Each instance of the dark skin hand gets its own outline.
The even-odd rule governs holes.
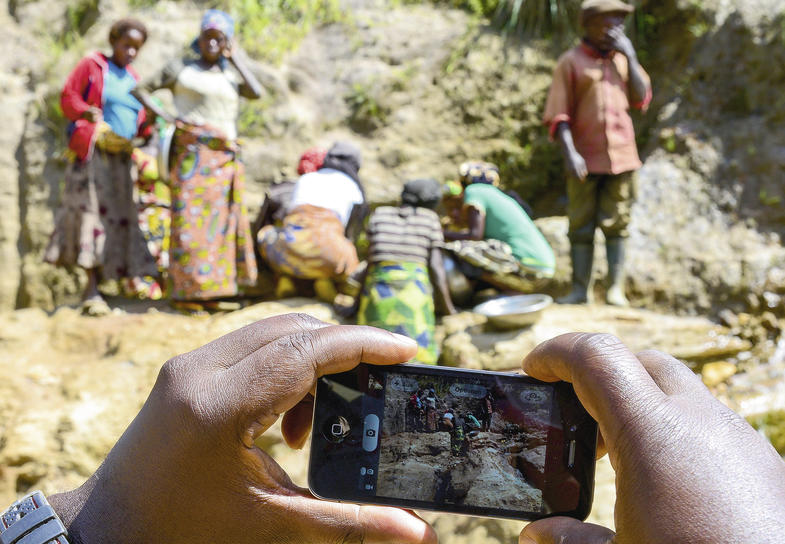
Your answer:
[[[444,236],[446,240],[484,240],[485,224],[485,215],[476,208],[470,205],[467,210],[467,219],[469,227],[467,231],[445,231]]]
[[[452,301],[447,283],[447,281],[441,249],[437,248],[431,248],[429,258],[429,274],[432,282],[435,288],[434,293],[438,305],[447,315],[452,315],[458,313]]]
[[[745,420],[716,400],[693,372],[671,356],[653,350],[634,354],[612,335],[566,334],[538,346],[523,362],[524,372],[544,381],[571,381],[583,406],[597,421],[616,476],[617,498],[615,509],[616,533],[606,528],[560,516],[530,523],[521,534],[519,544],[752,544],[780,544],[785,534],[785,463],[775,450]]]
[[[328,502],[314,499],[308,491],[294,484],[280,466],[254,443],[283,414],[282,434],[291,447],[302,448],[309,433],[313,401],[310,395],[319,376],[349,370],[362,361],[378,364],[393,364],[406,361],[416,354],[417,344],[413,340],[371,327],[333,326],[304,315],[289,314],[260,321],[218,339],[194,351],[171,359],[164,365],[145,405],[93,476],[79,489],[49,497],[74,541],[82,544],[105,543],[201,543],[230,542],[235,544],[267,542],[288,543],[385,542],[435,544],[436,532],[421,519],[401,509]]]
[[[560,122],[557,126],[555,135],[557,140],[560,144],[566,167],[568,176],[583,182],[588,175],[588,169],[585,160],[576,149],[568,122]]]

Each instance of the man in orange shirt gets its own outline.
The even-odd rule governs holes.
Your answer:
[[[623,29],[624,18],[635,9],[621,0],[585,0],[581,6],[581,22],[584,29],[584,37],[581,43],[561,56],[555,69],[545,109],[544,122],[550,129],[551,137],[560,143],[568,175],[567,179],[569,232],[572,266],[572,292],[558,302],[575,304],[591,302],[591,282],[595,228],[600,227],[605,235],[609,270],[609,286],[606,297],[608,304],[628,306],[624,290],[624,242],[628,235],[630,211],[634,195],[635,172],[642,165],[637,150],[633,125],[629,113],[630,106],[645,111],[651,100],[651,84],[648,76],[638,62],[636,51]]]

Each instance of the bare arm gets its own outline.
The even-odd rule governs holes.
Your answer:
[[[572,177],[579,180],[584,180],[588,174],[588,171],[585,160],[576,149],[574,143],[570,127],[567,122],[561,122],[557,125],[556,134],[556,138],[561,147],[562,153],[568,173]]]
[[[446,231],[444,234],[445,239],[450,240],[481,240],[484,238],[485,224],[485,215],[476,208],[470,205],[467,212],[469,227],[468,231]]]
[[[172,124],[175,120],[173,116],[160,107],[156,102],[152,100],[150,95],[145,91],[137,87],[131,91],[131,94],[149,111],[158,117],[162,118]]]
[[[609,35],[614,39],[614,49],[625,55],[628,59],[629,71],[630,97],[633,103],[642,103],[651,91],[649,82],[643,75],[643,71],[639,63],[635,49],[631,41],[624,32],[622,27],[617,27],[609,31]]]
[[[253,99],[257,99],[261,97],[263,88],[257,79],[249,69],[246,63],[244,55],[233,40],[223,55],[230,61],[242,78],[243,82],[239,88],[240,95],[246,98]]]
[[[446,275],[443,262],[443,257],[440,249],[436,247],[432,247],[429,256],[429,271],[435,288],[434,292],[437,304],[444,309],[445,313],[451,315],[457,313],[452,301],[448,288]]]

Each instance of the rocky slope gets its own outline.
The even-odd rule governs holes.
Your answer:
[[[785,137],[779,127],[785,115],[781,0],[643,1],[633,29],[655,83],[655,102],[647,115],[636,120],[645,161],[640,177],[640,198],[634,210],[628,284],[638,309],[621,310],[607,307],[550,307],[531,329],[499,333],[488,328],[480,317],[467,312],[445,320],[438,331],[446,365],[510,370],[539,342],[570,330],[612,332],[636,350],[655,347],[689,362],[725,403],[746,415],[785,410],[785,258],[781,243],[785,189]],[[130,10],[125,0],[101,0],[93,16],[84,19],[83,37],[63,49],[56,40],[72,23],[68,10],[84,1],[0,0],[0,21],[8,33],[0,63],[0,101],[5,115],[0,158],[0,370],[6,378],[0,384],[0,503],[34,487],[50,492],[80,484],[95,468],[143,402],[163,361],[253,320],[296,309],[336,322],[332,310],[303,299],[261,304],[230,314],[197,318],[168,313],[166,306],[123,303],[126,313],[91,320],[60,304],[74,299],[80,277],[40,264],[62,178],[63,125],[51,107],[66,74],[85,51],[104,46],[109,23]],[[557,251],[560,270],[553,291],[563,288],[569,273],[559,157],[538,122],[557,48],[546,42],[505,42],[498,34],[460,11],[382,0],[344,0],[352,15],[345,22],[314,30],[280,65],[253,64],[271,96],[246,114],[249,201],[253,209],[270,183],[292,175],[296,158],[305,147],[350,137],[363,148],[369,193],[376,203],[393,200],[406,177],[428,175],[444,179],[454,175],[456,163],[473,156],[498,161],[506,182],[531,200],[539,216],[538,223]],[[133,13],[148,22],[152,35],[137,64],[148,75],[192,37],[201,11],[188,3],[161,2]],[[513,542],[521,524],[506,521],[427,514],[446,543]],[[614,479],[607,461],[600,464],[592,521],[613,525]],[[262,441],[299,484],[305,481],[305,455],[288,450],[275,429]],[[673,317],[652,311],[665,309],[714,317]]]
[[[506,41],[498,33],[461,11],[382,0],[344,1],[345,20],[314,30],[275,67],[260,59],[253,65],[270,95],[244,110],[245,153],[250,181],[248,201],[254,211],[269,183],[292,175],[296,158],[305,147],[349,137],[362,147],[365,157],[364,177],[373,202],[394,201],[404,180],[413,176],[454,177],[457,163],[474,156],[500,164],[505,183],[529,198],[559,256],[559,270],[552,291],[563,290],[569,274],[564,221],[555,218],[564,212],[561,160],[539,122],[551,70],[561,47],[546,41]],[[629,251],[629,286],[637,305],[689,312],[715,312],[728,305],[739,311],[774,305],[782,313],[781,295],[785,289],[785,255],[782,251],[785,137],[777,127],[785,112],[780,90],[784,78],[781,42],[782,2],[727,0],[642,2],[630,29],[654,81],[655,101],[647,115],[637,119],[644,159]],[[0,219],[0,308],[35,306],[50,309],[73,298],[80,277],[40,264],[62,180],[63,123],[53,109],[63,78],[84,51],[104,47],[109,23],[130,10],[123,0],[94,2],[30,0],[0,4],[0,19],[10,34],[8,53],[0,61],[4,111],[7,115],[0,157],[0,197],[5,211]],[[161,2],[132,12],[149,24],[151,36],[136,65],[147,76],[189,42],[198,24],[199,10],[187,4]],[[79,20],[82,37],[61,47],[79,6],[88,11]],[[602,249],[598,247],[598,276],[603,276]]]
[[[326,321],[338,322],[330,308],[301,298],[278,303],[261,303],[236,312],[205,317],[193,317],[170,313],[165,305],[125,304],[125,312],[98,318],[82,317],[73,308],[63,307],[50,316],[40,309],[26,309],[0,314],[0,386],[0,503],[10,503],[15,496],[38,487],[49,493],[79,485],[92,473],[142,405],[164,361],[255,320],[290,311],[304,311]],[[441,328],[448,364],[508,370],[518,368],[523,357],[535,344],[566,331],[604,331],[618,335],[634,350],[654,348],[670,352],[702,370],[704,379],[727,404],[746,415],[785,408],[785,339],[771,361],[730,377],[750,360],[749,344],[736,335],[747,329],[743,323],[735,323],[736,329],[721,327],[703,318],[666,316],[646,311],[605,307],[577,307],[551,306],[534,326],[519,331],[495,332],[486,328],[481,317],[466,312],[450,319]],[[508,521],[433,514],[424,514],[438,529],[443,543],[495,544],[514,540],[522,524]],[[259,441],[302,486],[306,483],[307,453],[291,451],[284,443],[275,427]],[[609,526],[613,525],[614,475],[606,459],[599,463],[592,520]],[[519,454],[533,456],[536,451],[523,448]],[[485,437],[493,443],[494,433]]]

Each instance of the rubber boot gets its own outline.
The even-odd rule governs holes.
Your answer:
[[[625,257],[624,242],[624,238],[611,238],[606,240],[606,247],[608,266],[608,280],[609,286],[606,295],[606,300],[607,304],[615,306],[625,307],[629,306],[629,302],[624,293],[624,285],[625,281],[624,264]]]
[[[570,251],[572,264],[572,291],[567,295],[556,300],[558,304],[578,304],[591,303],[593,298],[592,291],[592,285],[593,245],[589,244],[573,244]]]

